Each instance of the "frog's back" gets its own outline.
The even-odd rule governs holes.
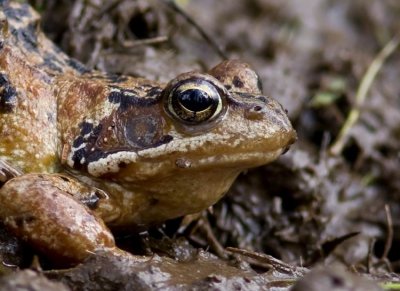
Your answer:
[[[74,63],[49,41],[39,30],[39,16],[29,5],[0,0],[0,158],[8,162],[26,172],[52,172],[57,164],[57,156],[56,103],[53,85],[54,77],[59,74],[72,73],[80,69],[76,63]]]

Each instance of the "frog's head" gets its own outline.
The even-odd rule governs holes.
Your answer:
[[[201,169],[212,168],[229,169],[236,168],[241,170],[265,164],[275,159],[289,148],[296,138],[296,134],[285,111],[277,101],[270,97],[262,95],[262,85],[258,76],[247,64],[237,60],[225,61],[212,69],[206,74],[194,72],[181,74],[167,85],[162,93],[163,107],[171,129],[169,134],[174,137],[170,144],[164,146],[165,150],[172,146],[172,150],[165,158],[169,157],[172,153],[177,154],[176,165],[183,168]]]
[[[194,72],[181,74],[162,88],[155,87],[151,89],[146,98],[122,100],[136,93],[125,91],[123,98],[120,89],[111,89],[108,101],[118,105],[111,115],[103,120],[96,136],[89,145],[85,144],[87,155],[83,157],[89,173],[94,176],[112,179],[128,188],[146,189],[155,200],[179,204],[187,212],[193,212],[209,206],[220,198],[241,171],[268,163],[274,160],[289,148],[297,137],[285,111],[277,101],[261,93],[261,84],[257,75],[248,65],[239,61],[225,61],[205,74]],[[82,155],[75,159],[72,151],[72,166],[81,159]],[[76,144],[78,151],[82,151],[82,142]],[[106,139],[109,143],[106,150],[102,145]],[[110,148],[110,142],[115,143]]]

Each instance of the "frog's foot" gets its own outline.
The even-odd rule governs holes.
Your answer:
[[[0,160],[0,186],[2,185],[9,180],[18,176],[20,176],[24,173],[22,171],[17,168],[12,166],[7,162],[1,159]]]
[[[67,181],[64,176],[55,174],[27,174],[9,180],[0,190],[0,220],[18,237],[26,241],[35,248],[58,265],[74,264],[80,262],[98,249],[107,249],[115,247],[113,236],[101,220],[89,208],[79,201],[71,191],[77,190],[74,184],[67,190]]]

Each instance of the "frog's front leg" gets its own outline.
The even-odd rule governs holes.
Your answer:
[[[27,174],[8,180],[0,190],[0,220],[18,237],[26,241],[53,261],[64,264],[71,264],[80,262],[90,255],[94,250],[115,247],[113,236],[101,219],[96,216],[93,212],[78,199],[80,187],[77,182],[58,174]]]

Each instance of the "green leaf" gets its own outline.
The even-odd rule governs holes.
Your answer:
[[[340,95],[338,94],[333,92],[321,91],[322,92],[317,92],[313,97],[310,102],[310,106],[313,107],[323,107],[331,105],[333,103],[340,98]]]

